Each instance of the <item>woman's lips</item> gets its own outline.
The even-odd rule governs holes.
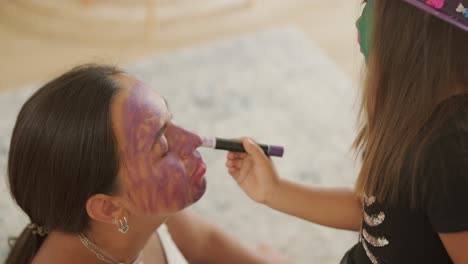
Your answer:
[[[206,165],[202,162],[197,166],[193,173],[192,177],[194,181],[199,182],[203,179],[203,177],[206,172]]]

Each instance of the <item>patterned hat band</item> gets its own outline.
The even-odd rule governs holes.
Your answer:
[[[403,0],[431,14],[452,24],[468,32],[468,0]]]

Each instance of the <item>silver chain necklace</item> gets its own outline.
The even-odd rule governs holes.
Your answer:
[[[83,245],[94,254],[95,254],[98,259],[104,262],[111,264],[126,264],[125,262],[121,262],[117,261],[111,257],[105,251],[101,249],[87,237],[84,233],[80,232],[79,235],[80,240]],[[143,255],[141,251],[140,253],[136,260],[130,264],[144,264],[143,261]]]

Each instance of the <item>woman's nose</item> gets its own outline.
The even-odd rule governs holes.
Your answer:
[[[174,124],[174,125],[169,126],[172,130],[170,134],[172,134],[174,140],[174,144],[179,145],[176,147],[180,150],[180,154],[185,157],[192,155],[196,149],[202,145],[202,140],[200,136],[195,133],[185,129],[181,127]]]

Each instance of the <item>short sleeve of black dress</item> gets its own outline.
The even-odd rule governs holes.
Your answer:
[[[428,193],[426,202],[426,212],[430,222],[437,233],[447,233],[464,231],[468,231],[468,126],[457,126],[451,127],[450,131],[441,136],[432,146],[426,166],[424,177],[428,177]]]

